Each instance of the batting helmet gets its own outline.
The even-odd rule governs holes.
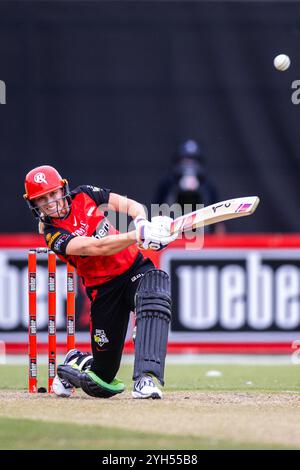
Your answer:
[[[60,188],[64,188],[67,182],[65,179],[63,179],[56,169],[51,166],[47,165],[43,165],[35,168],[29,172],[26,176],[25,181],[25,191],[24,198],[28,200],[32,200],[36,198],[44,195],[52,191],[54,191]]]
[[[69,188],[67,180],[62,178],[58,171],[53,167],[48,165],[44,165],[35,168],[28,172],[25,179],[25,193],[23,197],[27,202],[35,217],[41,218],[39,212],[34,204],[34,199],[42,196],[50,192],[58,190],[59,188],[63,188],[65,197],[69,197]]]

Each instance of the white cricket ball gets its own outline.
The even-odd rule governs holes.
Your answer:
[[[274,67],[279,71],[286,71],[289,67],[291,63],[291,61],[288,55],[284,54],[278,54],[274,59]]]

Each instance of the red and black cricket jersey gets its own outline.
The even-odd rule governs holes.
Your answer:
[[[61,260],[67,261],[74,265],[77,269],[77,273],[83,280],[86,287],[95,286],[105,283],[127,271],[132,265],[140,252],[135,244],[113,255],[105,256],[82,256],[66,255],[66,248],[71,239],[77,236],[86,236],[95,237],[100,239],[106,236],[120,233],[113,226],[105,215],[105,206],[108,202],[110,190],[86,185],[78,187],[69,194],[72,200],[70,211],[67,217],[63,219],[55,218],[48,218],[45,225],[45,237],[48,247],[56,253]]]

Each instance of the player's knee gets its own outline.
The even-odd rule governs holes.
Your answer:
[[[141,280],[136,293],[135,302],[137,320],[147,312],[151,317],[153,313],[155,313],[166,320],[169,324],[171,317],[171,306],[170,281],[169,276],[164,270],[154,269],[146,272]]]

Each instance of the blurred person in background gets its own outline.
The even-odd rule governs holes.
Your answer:
[[[177,237],[170,234],[170,224],[172,220],[168,217],[155,217],[149,223],[143,206],[137,202],[112,192],[108,189],[85,185],[79,186],[70,192],[67,180],[63,179],[55,168],[45,165],[33,169],[26,175],[24,197],[33,215],[39,222],[40,233],[44,234],[46,244],[61,260],[74,266],[82,280],[91,303],[91,322],[90,329],[92,354],[82,352],[76,349],[68,351],[63,364],[59,365],[53,384],[53,390],[57,395],[65,397],[70,396],[74,387],[81,388],[89,395],[102,398],[107,398],[124,391],[124,384],[115,377],[119,369],[129,320],[130,312],[135,311],[136,319],[135,358],[133,376],[133,398],[162,398],[162,393],[155,380],[164,386],[164,369],[169,325],[171,317],[171,300],[168,274],[154,266],[151,260],[143,255],[141,249],[161,250]],[[105,215],[106,208],[133,217],[135,230],[119,233]]]
[[[169,207],[176,203],[181,206],[182,214],[194,211],[201,205],[207,206],[217,202],[220,200],[218,193],[207,172],[206,163],[201,145],[195,140],[189,139],[179,145],[172,159],[172,167],[166,176],[163,176],[158,186],[155,197],[155,204],[168,204]],[[224,233],[224,224],[215,224],[204,228],[206,233]],[[188,211],[184,208],[188,206]]]

